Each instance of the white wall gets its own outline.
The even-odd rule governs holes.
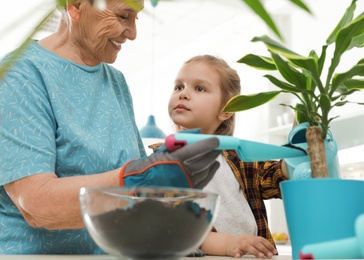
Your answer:
[[[264,47],[249,42],[257,31],[266,32],[266,29],[257,18],[246,14],[241,15],[233,17],[211,30],[190,41],[183,46],[178,46],[173,53],[166,55],[155,61],[154,72],[154,84],[152,87],[150,77],[140,77],[140,75],[149,75],[152,70],[151,66],[145,67],[140,73],[127,75],[128,82],[134,95],[135,111],[138,125],[141,127],[146,123],[150,110],[156,116],[157,124],[166,134],[173,133],[173,129],[168,116],[167,106],[170,95],[173,89],[173,83],[176,75],[183,62],[195,55],[202,54],[213,54],[224,58],[231,66],[237,70],[241,78],[243,93],[254,93],[258,89],[262,90],[267,87],[267,82],[261,77],[261,73],[236,62],[237,60],[250,51],[264,51]],[[258,118],[254,115],[264,108],[259,108],[254,111],[250,111],[237,114],[241,118],[239,122],[249,122],[249,126],[245,123],[236,126],[236,135],[249,139],[256,138],[256,131],[250,127],[261,129],[265,124],[264,117]],[[153,87],[152,102],[150,99],[150,88]],[[127,67],[127,61],[123,65]],[[257,26],[250,26],[255,23]]]

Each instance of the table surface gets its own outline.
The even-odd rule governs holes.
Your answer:
[[[0,255],[0,260],[29,260],[27,259],[33,260],[37,259],[42,260],[42,259],[53,260],[92,260],[96,259],[101,260],[115,260],[119,258],[107,255]],[[236,259],[236,258],[221,256],[207,256],[203,257],[184,257],[178,260],[227,260]],[[290,260],[293,258],[288,255],[284,255],[280,256],[273,256],[272,260]],[[239,259],[256,259],[253,255],[247,255]]]

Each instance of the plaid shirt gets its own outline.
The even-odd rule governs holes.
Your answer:
[[[283,173],[281,169],[282,161],[245,162],[240,160],[235,151],[231,150],[223,151],[223,155],[240,185],[241,190],[250,206],[256,221],[258,229],[258,235],[264,237],[274,245],[275,244],[268,226],[267,214],[264,202],[265,199],[280,198],[281,200],[281,194],[279,184],[282,181],[287,180],[287,177]]]

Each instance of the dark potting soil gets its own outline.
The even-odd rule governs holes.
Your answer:
[[[116,250],[122,255],[128,256],[134,259],[165,259],[176,255],[176,251],[180,254],[179,257],[186,255],[200,246],[198,243],[201,237],[208,227],[211,221],[211,212],[206,210],[195,203],[191,202],[186,202],[176,205],[168,205],[159,201],[149,199],[138,203],[131,208],[127,209],[120,209],[92,217],[96,229],[105,240],[105,245]]]

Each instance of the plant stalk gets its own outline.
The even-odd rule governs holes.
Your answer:
[[[322,129],[318,126],[309,126],[306,131],[306,138],[308,146],[307,150],[309,155],[311,168],[312,172],[312,178],[328,178],[328,169],[326,159],[326,153],[324,141],[322,137]]]

